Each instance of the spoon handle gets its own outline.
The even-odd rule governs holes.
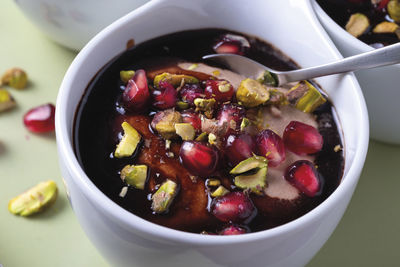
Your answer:
[[[366,69],[400,63],[400,43],[395,44],[357,55],[345,58],[341,60],[323,65],[304,69],[296,70],[284,73],[277,73],[280,85],[289,82],[302,80],[329,75],[353,71],[362,69]]]

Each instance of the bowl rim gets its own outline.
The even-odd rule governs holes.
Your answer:
[[[203,235],[176,230],[153,223],[133,214],[121,207],[110,199],[96,187],[84,172],[77,160],[69,136],[73,129],[67,129],[67,97],[72,87],[74,77],[93,48],[111,33],[125,23],[160,4],[165,4],[166,0],[154,0],[149,2],[118,20],[103,30],[88,43],[77,56],[67,71],[61,85],[57,99],[56,120],[56,135],[60,161],[64,161],[72,177],[73,182],[90,201],[102,204],[95,207],[125,229],[141,235],[151,236],[158,239],[195,245],[214,245],[235,244],[257,241],[263,239],[268,239],[286,233],[297,231],[306,226],[307,222],[316,220],[335,207],[335,203],[353,192],[348,192],[358,181],[365,159],[368,147],[369,133],[369,127],[367,111],[362,92],[353,74],[343,74],[349,77],[353,88],[358,95],[357,102],[361,109],[360,114],[361,119],[360,124],[363,130],[358,139],[358,143],[352,163],[347,172],[343,175],[341,183],[331,195],[311,211],[296,219],[287,223],[271,229],[237,236],[221,236]],[[302,12],[307,12],[319,34],[329,43],[332,55],[339,60],[341,56],[318,21],[308,0],[303,0],[306,7]]]

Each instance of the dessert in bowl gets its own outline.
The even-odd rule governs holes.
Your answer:
[[[169,1],[154,1],[113,24],[96,37],[82,50],[66,75],[60,92],[57,113],[57,132],[61,167],[72,206],[85,232],[106,258],[115,265],[144,264],[185,265],[189,261],[200,266],[216,264],[233,266],[248,263],[258,266],[305,265],[327,239],[340,219],[350,199],[362,167],[368,143],[368,121],[362,95],[352,75],[333,76],[317,80],[326,93],[318,95],[329,99],[326,114],[330,114],[332,119],[325,124],[338,125],[331,152],[338,143],[344,152],[334,152],[340,166],[335,166],[336,186],[312,207],[299,200],[322,196],[326,185],[320,184],[313,157],[323,150],[321,141],[316,143],[316,151],[297,151],[283,132],[304,124],[316,136],[325,135],[317,131],[319,119],[294,105],[277,106],[276,114],[287,108],[309,119],[287,116],[288,120],[272,134],[264,129],[249,130],[256,125],[254,118],[264,119],[253,112],[256,106],[263,105],[262,109],[271,109],[267,102],[274,98],[269,98],[253,107],[259,98],[244,97],[238,92],[249,88],[249,79],[199,60],[208,47],[222,36],[233,35],[250,39],[250,49],[265,48],[293,68],[295,64],[261,39],[266,40],[301,65],[308,66],[329,61],[339,56],[316,22],[306,0],[293,5],[289,1],[274,5],[275,10],[284,10],[287,16],[301,11],[305,25],[289,27],[282,25],[279,31],[266,32],[258,25],[274,22],[272,9],[269,18],[258,12],[263,5],[262,0],[250,8],[255,17],[246,19],[237,25],[226,19],[234,12],[238,17],[246,18],[240,6],[225,3]],[[263,211],[259,202],[268,197],[273,201],[274,182],[264,173],[274,174],[274,167],[277,175],[303,207],[307,207],[294,217],[294,212],[283,213],[276,221],[267,208]],[[301,42],[295,50],[279,32],[289,32],[295,35],[304,26],[315,28],[315,32],[304,32],[321,50],[321,57],[313,57],[315,49]],[[314,187],[302,188],[289,179],[299,177],[295,169],[303,167],[315,174]],[[281,139],[285,144],[287,153],[266,153],[258,144]],[[234,212],[235,218],[223,212],[225,203],[240,203],[244,212]],[[111,179],[100,181],[91,172],[106,169],[111,165],[111,173],[101,175]],[[161,127],[159,123],[166,117],[179,119],[170,127]],[[243,176],[251,176],[256,174],[262,177],[251,184],[243,183]],[[206,120],[217,124],[217,133],[202,127]],[[132,37],[138,45],[118,56]],[[121,81],[120,70],[134,70],[135,74]],[[252,149],[243,157],[253,137],[258,148]],[[185,50],[178,53],[176,40],[183,41]],[[214,100],[215,110],[210,110],[200,103],[208,103]],[[136,143],[128,154],[124,154],[126,143]],[[278,170],[283,162],[287,163],[285,176]],[[170,58],[167,65],[160,64],[166,52]],[[101,151],[95,146],[106,147],[107,154],[90,151]],[[221,119],[235,113],[239,119]],[[268,88],[253,79],[250,84]],[[144,168],[145,179],[136,179]],[[97,140],[89,138],[94,132],[100,136]],[[361,136],[354,131],[354,124],[360,128]],[[73,127],[76,110],[77,118],[74,137]],[[147,14],[158,15],[158,20],[151,19]],[[279,211],[288,211],[293,205],[288,208],[277,207]],[[214,195],[223,190],[221,184],[225,190],[226,195]],[[233,232],[247,234],[223,236]],[[326,104],[322,104],[312,112],[317,112]],[[287,166],[294,164],[296,168],[292,171]],[[179,56],[179,63],[170,56]],[[199,130],[194,126],[200,121]],[[246,127],[245,118],[250,122]],[[149,156],[158,160],[148,160]]]
[[[394,6],[394,2],[398,5],[397,1],[349,1],[345,0],[341,1],[335,1],[326,0],[322,1],[312,1],[313,7],[322,24],[342,54],[347,57],[370,51],[377,48],[397,42],[399,40],[396,34],[398,25],[388,12],[388,5]],[[400,64],[390,66],[368,70],[362,70],[355,72],[357,78],[360,84],[366,99],[371,125],[371,137],[377,140],[391,143],[400,144],[400,119],[391,115],[399,112],[396,100],[399,95],[398,85],[400,81],[398,75],[400,68]],[[361,27],[355,30],[354,26],[356,21],[360,22]],[[325,9],[330,9],[326,11],[317,3],[321,3]],[[349,23],[352,15],[354,15],[351,23]],[[397,14],[392,12],[392,17]],[[391,30],[386,27],[392,27]]]

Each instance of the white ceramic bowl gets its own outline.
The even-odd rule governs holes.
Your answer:
[[[374,69],[357,71],[355,73],[364,94],[369,112],[371,137],[377,140],[391,143],[400,144],[400,109],[399,101],[400,97],[400,64],[389,66]],[[346,57],[370,51],[375,49],[365,43],[354,37],[329,17],[327,13],[313,0],[312,3],[315,11],[322,24],[342,54]]]
[[[133,10],[143,4],[150,0],[120,0],[116,1],[106,0],[14,0],[27,17],[42,31],[53,40],[62,45],[75,50],[79,50],[93,37],[101,30],[112,22]]]
[[[345,164],[343,181],[331,196],[309,213],[291,222],[269,230],[237,236],[208,236],[178,231],[154,224],[132,214],[108,199],[88,178],[77,161],[72,146],[73,139],[72,130],[75,110],[87,85],[100,68],[115,56],[125,50],[127,40],[133,37],[137,43],[162,35],[182,30],[215,27],[229,29],[259,36],[275,45],[304,67],[320,64],[339,59],[340,55],[321,27],[312,11],[311,4],[306,0],[288,0],[276,1],[254,0],[250,4],[239,1],[219,0],[199,0],[195,1],[177,0],[156,0],[150,2],[109,26],[88,43],[75,59],[67,72],[60,89],[57,101],[56,122],[56,130],[60,164],[70,202],[81,225],[89,238],[107,260],[115,266],[303,266],[309,261],[328,239],[341,218],[350,200],[357,183],[366,155],[368,144],[368,120],[366,107],[361,91],[353,74],[339,75],[322,78],[317,80],[327,92],[336,108],[338,117],[342,127],[345,146]]]

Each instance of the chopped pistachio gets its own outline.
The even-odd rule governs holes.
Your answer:
[[[27,86],[28,77],[25,71],[19,68],[13,68],[8,70],[3,74],[3,75],[1,79],[1,83],[8,85],[11,87],[18,89],[23,89]]]
[[[223,81],[219,82],[218,86],[218,90],[222,93],[224,93],[229,92],[231,88],[231,84],[227,81]]]
[[[175,126],[176,135],[177,133],[184,141],[193,140],[195,136],[195,130],[193,126],[189,123],[176,123]]]
[[[50,180],[45,182],[42,182],[16,197],[11,200],[8,205],[8,209],[11,213],[22,216],[28,216],[41,211],[45,208],[52,204],[56,200],[58,191],[56,183]]]
[[[293,87],[288,91],[287,96],[288,101],[292,104],[298,109],[304,112],[310,113],[312,112],[321,105],[327,101],[316,88],[311,84],[307,81],[302,81]]]
[[[156,113],[151,123],[151,126],[165,139],[170,139],[176,137],[175,124],[178,123],[182,122],[182,117],[180,113],[172,109],[167,109],[169,110],[160,111]]]
[[[213,187],[218,186],[221,184],[220,180],[216,179],[208,179],[207,182],[207,186]]]
[[[176,195],[178,190],[178,186],[177,185],[174,181],[167,179],[153,195],[152,198],[152,203],[151,207],[154,212],[159,214],[168,212],[168,210],[174,199]]]
[[[117,146],[114,155],[118,158],[128,157],[132,155],[136,149],[141,139],[141,137],[139,133],[127,122],[123,122],[122,125],[123,131],[124,129],[124,134],[121,140]]]
[[[124,186],[121,190],[119,196],[123,198],[125,197],[128,191],[128,187],[126,186]]]
[[[251,170],[258,168],[262,168],[267,167],[268,163],[268,160],[264,157],[254,155],[256,156],[254,156],[242,161],[235,166],[230,172],[230,174],[239,174],[244,173]]]
[[[9,92],[5,89],[0,88],[0,112],[11,109],[12,108],[16,106],[16,103],[14,99]]]
[[[270,96],[269,100],[264,104],[278,105],[279,106],[283,105],[287,105],[288,103],[287,99],[284,93],[281,91],[275,88],[270,88],[269,90]]]
[[[241,82],[237,90],[236,95],[237,100],[244,106],[249,108],[254,107],[255,107],[264,103],[269,100],[269,92],[266,86],[263,85],[257,81],[249,78],[246,79],[241,81]]]
[[[197,68],[199,66],[197,65],[199,64],[195,63],[193,64],[187,68],[189,69],[187,70],[193,70]]]
[[[216,142],[217,138],[215,134],[211,133],[208,135],[208,142],[212,145],[216,144]]]
[[[135,73],[135,71],[131,70],[122,70],[124,71],[120,71],[120,79],[125,83],[127,83],[132,77],[133,79],[133,77]]]
[[[277,86],[278,84],[278,80],[275,74],[272,73],[268,71],[264,71],[258,79],[257,77],[257,81],[261,83],[261,84],[265,84],[271,86]]]
[[[390,0],[388,4],[387,5],[387,10],[389,14],[389,15],[395,22],[400,23],[400,2],[397,0]]]
[[[211,196],[214,197],[220,197],[225,195],[230,192],[229,190],[224,187],[225,186],[220,185],[216,190],[211,193]]]
[[[234,182],[234,184],[238,187],[242,189],[249,189],[253,192],[257,194],[261,194],[263,193],[263,189],[267,186],[266,180],[267,172],[267,168],[266,166],[261,168],[256,169],[256,172],[251,174],[243,174],[235,177]]]
[[[375,26],[373,30],[373,33],[395,33],[396,29],[399,27],[396,23],[385,21],[384,21]]]
[[[166,156],[170,158],[173,158],[174,157],[174,153],[170,151],[166,153]]]
[[[181,85],[182,84],[182,80],[184,80],[184,83],[199,83],[199,80],[196,78],[192,76],[181,74],[171,74],[166,72],[161,74],[160,74],[155,77],[153,82],[155,87],[158,88],[159,84],[161,81],[165,81],[171,84],[172,86],[177,87]]]
[[[349,33],[355,37],[359,37],[360,36],[367,30],[370,25],[368,18],[364,14],[360,13],[355,13],[350,16],[350,18],[345,26],[345,28]]]
[[[334,152],[338,152],[342,150],[341,144],[340,146],[339,144],[334,147]]]
[[[218,76],[222,73],[218,70],[215,70],[211,73],[215,76]]]
[[[244,117],[242,120],[240,127],[240,130],[243,131],[246,127],[250,125],[250,120]]]
[[[139,189],[143,190],[145,186],[145,183],[147,179],[147,169],[148,169],[146,165],[126,165],[121,171],[120,175],[121,179],[127,183],[127,184],[131,185],[136,188]]]
[[[196,111],[203,111],[207,118],[212,118],[213,109],[216,102],[217,101],[213,98],[207,99],[199,98],[197,98],[193,100],[196,107]]]
[[[205,141],[207,138],[208,133],[207,132],[203,132],[194,140],[197,141]]]
[[[180,110],[184,110],[189,108],[190,107],[189,103],[182,101],[178,101],[177,100],[176,105]]]

